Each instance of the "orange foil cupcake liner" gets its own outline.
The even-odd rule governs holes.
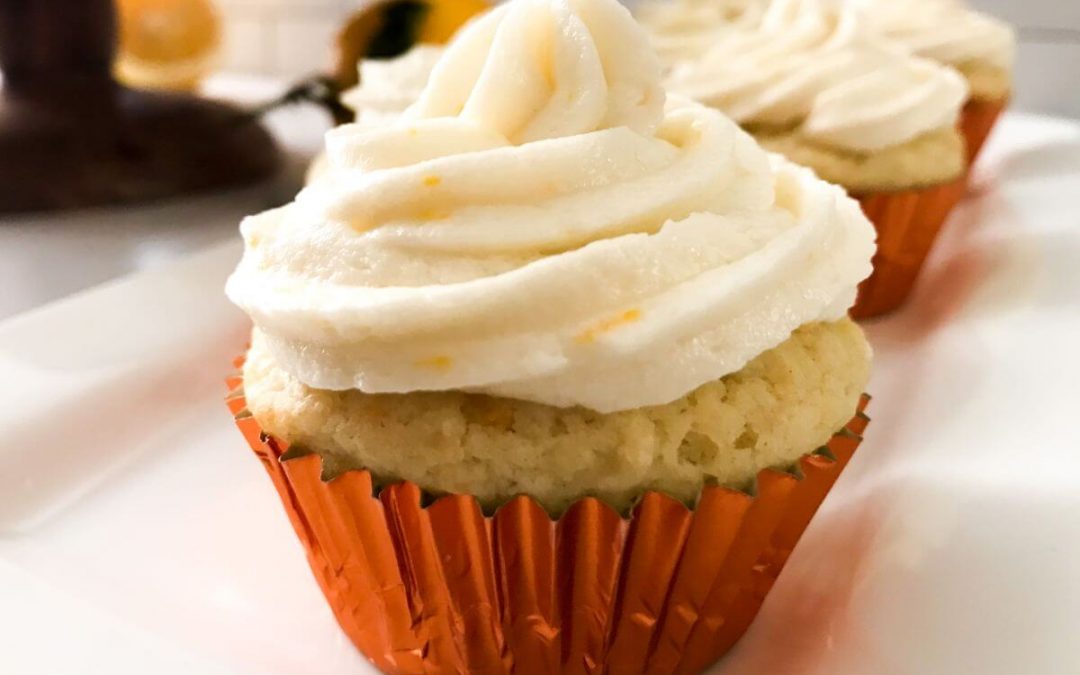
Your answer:
[[[1008,103],[1008,98],[986,101],[974,100],[968,101],[962,110],[959,124],[960,130],[965,139],[966,143],[969,166],[973,165],[1001,114],[1004,110]]]
[[[916,190],[854,195],[868,219],[873,223],[877,233],[877,249],[872,261],[873,273],[860,284],[856,302],[850,312],[853,318],[869,318],[890,312],[901,306],[908,297],[944,222],[963,196],[966,184],[966,176],[948,183]]]
[[[369,472],[356,470],[324,482],[320,457],[289,452],[285,444],[263,432],[246,408],[240,376],[231,379],[228,403],[239,427],[268,472],[306,552],[312,570],[343,630],[375,667],[392,674],[697,674],[731,648],[751,622],[814,513],[858,446],[868,419],[863,412],[869,397],[862,397],[856,416],[819,451],[801,458],[794,473],[761,470],[754,495],[719,487],[705,487],[693,509],[662,494],[649,491],[626,518],[595,498],[581,498],[555,521],[530,497],[516,497],[487,517],[472,496],[448,495],[430,502],[416,485],[407,481],[376,490]]]

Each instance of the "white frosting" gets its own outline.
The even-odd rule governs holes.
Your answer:
[[[426,85],[432,70],[442,54],[444,47],[435,45],[418,44],[403,55],[389,59],[364,59],[359,63],[360,85],[342,94],[342,102],[357,113],[357,122],[374,125],[385,123],[394,119],[415,102]]]
[[[1014,31],[1008,24],[987,15],[974,11],[958,0],[850,0],[873,29],[902,44],[916,54],[955,66],[978,62],[1011,72],[1015,58],[1016,40]]]
[[[418,103],[397,123],[372,130],[349,124],[327,134],[329,171],[288,205],[244,220],[245,255],[227,285],[228,296],[254,318],[281,366],[312,387],[382,392],[465,390],[607,412],[669,402],[702,384],[737,370],[808,322],[841,318],[854,299],[857,284],[870,273],[874,232],[856,203],[806,170],[764,153],[736,125],[715,110],[682,99],[665,104],[658,61],[643,45],[646,36],[615,0],[514,0],[467,27],[442,58]]]
[[[798,126],[806,137],[844,149],[870,152],[903,143],[929,131],[954,125],[968,92],[965,80],[951,69],[907,53],[865,28],[855,14],[828,0],[773,0],[753,22],[741,21],[698,58],[679,62],[668,75],[667,87],[719,108],[741,123],[785,128]]]
[[[739,25],[754,22],[764,9],[764,3],[759,0],[648,0],[635,9],[635,16],[650,33],[651,42],[662,62],[668,65],[687,59],[696,59]]]

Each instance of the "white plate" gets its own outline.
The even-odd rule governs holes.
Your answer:
[[[868,327],[877,352],[869,437],[815,520],[748,635],[714,672],[726,675],[765,673],[861,674],[1055,673],[1080,672],[1080,489],[1080,432],[1074,418],[1080,406],[1080,218],[1074,205],[1080,192],[1080,126],[1067,122],[1019,115],[1007,119],[985,156],[976,191],[951,220],[911,304],[903,312]],[[232,243],[171,267],[130,278],[0,324],[0,477],[0,671],[24,673],[364,673],[367,666],[337,628],[319,593],[263,469],[244,446],[222,403],[222,376],[245,340],[246,320],[227,304],[219,291],[239,249]]]

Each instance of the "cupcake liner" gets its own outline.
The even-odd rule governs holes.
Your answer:
[[[850,312],[853,318],[869,318],[895,310],[906,300],[941,228],[950,213],[963,197],[966,181],[966,175],[951,182],[915,190],[852,195],[858,200],[863,211],[877,231],[877,249],[872,261],[873,273],[860,284],[856,302]]]
[[[486,517],[473,496],[450,494],[428,503],[418,486],[408,481],[375,490],[370,472],[356,470],[324,482],[320,457],[288,449],[285,444],[263,432],[245,407],[241,380],[232,377],[228,403],[245,438],[267,469],[306,552],[311,568],[344,632],[376,667],[390,674],[582,674],[697,673],[725,653],[745,631],[817,508],[859,444],[868,419],[862,412],[869,399],[862,396],[856,416],[819,451],[800,458],[793,474],[769,469],[759,472],[755,495],[715,486],[704,488],[694,509],[655,491],[647,493],[626,518],[595,498],[582,498],[555,521],[531,498],[519,496]]]
[[[1008,102],[1007,98],[986,101],[973,99],[968,101],[962,110],[959,125],[960,130],[965,139],[969,166],[974,164],[988,137]]]

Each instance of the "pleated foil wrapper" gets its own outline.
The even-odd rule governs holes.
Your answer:
[[[907,299],[942,227],[951,212],[963,197],[966,187],[966,175],[951,182],[915,190],[886,192],[852,196],[859,202],[864,213],[873,224],[877,233],[877,249],[872,260],[873,273],[860,284],[856,302],[850,313],[853,318],[870,318],[888,313],[900,307]]]
[[[1008,103],[1008,98],[988,101],[971,100],[962,108],[959,124],[960,131],[965,138],[969,162],[969,166],[973,165],[984,146],[986,141]]]
[[[658,492],[647,492],[626,517],[595,498],[583,498],[554,520],[531,497],[516,497],[487,517],[471,495],[453,495],[430,499],[414,483],[404,482],[377,489],[369,472],[356,469],[324,482],[320,457],[290,452],[285,444],[263,432],[247,410],[240,375],[230,378],[228,404],[240,429],[272,479],[317,580],[344,632],[376,668],[391,674],[613,674],[617,675],[698,673],[722,656],[746,630],[818,507],[860,443],[868,419],[863,411],[869,399],[863,395],[855,417],[820,450],[801,458],[790,473],[767,469],[758,474],[754,495],[717,486],[704,488],[694,509]]]

